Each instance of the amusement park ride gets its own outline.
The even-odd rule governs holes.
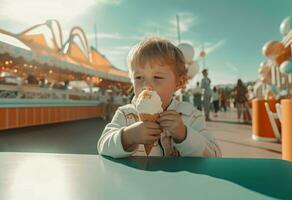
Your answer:
[[[0,130],[14,128],[45,124],[97,117],[103,115],[104,110],[98,99],[98,91],[103,90],[113,92],[117,91],[124,94],[130,88],[130,83],[127,72],[119,70],[112,66],[109,60],[94,48],[90,48],[84,31],[79,27],[73,27],[70,32],[68,39],[64,42],[61,26],[57,20],[49,20],[44,23],[36,25],[18,34],[14,34],[0,29],[0,126]]]

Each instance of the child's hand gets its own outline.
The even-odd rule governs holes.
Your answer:
[[[168,111],[165,111],[160,114],[160,118],[157,120],[160,125],[162,129],[169,131],[169,132],[172,136],[175,142],[179,143],[183,141],[185,139],[186,135],[186,128],[181,118],[181,115],[175,111],[171,110],[166,110]]]
[[[160,137],[162,131],[158,123],[152,122],[147,122],[139,121],[125,128],[124,129],[122,135],[122,143],[125,150],[126,150],[130,147],[136,144],[151,144],[158,140]]]

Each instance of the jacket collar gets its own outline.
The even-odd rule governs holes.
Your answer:
[[[193,109],[191,109],[190,104],[186,102],[181,102],[177,100],[174,98],[173,98],[170,104],[167,109],[168,110],[175,110],[175,111],[184,115],[190,115],[193,111]]]

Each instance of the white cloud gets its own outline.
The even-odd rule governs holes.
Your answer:
[[[100,3],[103,4],[118,5],[120,4],[122,0],[96,0],[98,3],[99,5]]]
[[[210,72],[211,83],[212,85],[225,84],[236,83],[237,79],[238,79],[238,75],[236,73],[228,72],[224,72],[212,71],[214,72]]]
[[[227,67],[233,71],[238,73],[239,72],[239,68],[237,67],[238,66],[228,62],[226,65]]]
[[[224,38],[223,40],[221,40],[215,43],[208,43],[204,46],[206,46],[205,49],[206,54],[209,54],[217,50],[223,46],[225,46],[223,45],[227,42],[226,41]]]
[[[128,51],[133,47],[131,46],[117,46],[115,47],[114,48],[114,49],[124,51]]]
[[[3,19],[12,20],[31,25],[34,24],[41,23],[48,19],[56,19],[63,23],[69,22],[71,20],[85,13],[87,9],[93,6],[97,6],[105,4],[112,4],[116,5],[120,3],[120,0],[110,0],[112,1],[104,0],[73,0],[75,1],[69,0],[51,0],[47,1],[43,0],[25,0],[27,1],[19,0],[1,0],[0,13],[0,17]]]
[[[209,70],[209,77],[211,80],[211,86],[219,85],[224,84],[236,83],[236,82],[239,77],[239,73],[231,70],[218,71],[218,70],[212,68],[212,69]],[[188,82],[187,88],[193,88],[196,86],[196,82],[201,82],[202,77],[203,78],[201,73],[199,72],[193,79]]]
[[[97,34],[97,38],[99,39],[108,40],[106,39],[113,40],[111,39],[118,40],[135,40],[139,41],[143,39],[144,38],[146,37],[142,35],[125,35],[117,32],[113,33],[99,32]],[[93,39],[95,38],[95,34],[93,33],[89,33],[88,35],[87,33],[87,38],[89,39]]]
[[[126,59],[128,52],[129,51],[123,50],[119,50],[114,47],[112,48],[103,48],[99,50],[113,63],[111,64],[115,65],[116,67],[123,68],[126,64]]]
[[[115,46],[117,47],[107,48],[103,48],[102,51],[107,57],[108,58],[112,61],[115,66],[121,68],[126,65],[126,59],[130,50],[131,46]]]
[[[177,42],[177,21],[176,16],[172,16],[171,19],[163,19],[159,21],[161,22],[154,22],[152,21],[145,23],[145,28],[144,26],[143,30],[148,29],[150,28],[154,30],[152,34],[155,34],[160,36],[165,37],[176,42]],[[180,32],[183,33],[189,31],[191,27],[199,24],[200,22],[198,17],[193,15],[192,13],[184,12],[180,12],[182,13],[178,13],[179,19],[180,28]]]
[[[119,33],[115,32],[117,33],[97,33],[97,38],[100,39],[100,38],[103,39],[122,39],[125,37],[123,36]],[[95,34],[93,33],[87,35],[88,39],[93,39],[95,38]]]
[[[104,49],[101,51],[105,54],[109,56],[112,55],[126,55],[127,53],[127,51],[123,50],[108,49]]]
[[[181,12],[183,13],[178,13],[179,19],[180,30],[181,32],[185,32],[189,30],[192,26],[197,25],[199,24],[199,20],[197,16],[195,16],[191,13],[185,12]],[[171,20],[170,23],[173,27],[172,30],[176,30],[177,26],[177,19],[175,18]]]
[[[216,85],[235,83],[236,83],[237,79],[240,78],[240,75],[238,66],[233,64],[231,62],[221,63],[226,67],[219,69],[214,66],[216,65],[210,64],[207,66],[213,66],[208,68],[209,70],[209,78],[211,79],[211,83],[212,87]],[[199,73],[189,82],[188,87],[189,88],[195,87],[197,81],[199,81],[200,82],[202,78],[202,74],[200,73]],[[201,70],[202,70],[201,60],[199,63]],[[219,64],[221,65],[220,61]],[[211,62],[214,63],[214,62],[215,61]]]

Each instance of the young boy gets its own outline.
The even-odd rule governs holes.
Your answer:
[[[154,144],[149,156],[193,156],[216,157],[221,156],[220,148],[216,143],[212,135],[205,127],[205,122],[201,113],[189,103],[185,102],[179,102],[172,97],[178,89],[183,88],[187,80],[187,72],[184,57],[181,51],[174,45],[168,41],[160,38],[153,37],[145,40],[133,47],[128,56],[129,73],[134,89],[134,96],[132,103],[118,108],[111,122],[105,128],[98,142],[97,147],[99,154],[106,155],[117,158],[122,157],[141,155],[146,156],[144,148],[144,144]],[[156,122],[144,122],[138,120],[138,114],[135,105],[136,98],[145,87],[155,90],[161,98],[163,111]]]

